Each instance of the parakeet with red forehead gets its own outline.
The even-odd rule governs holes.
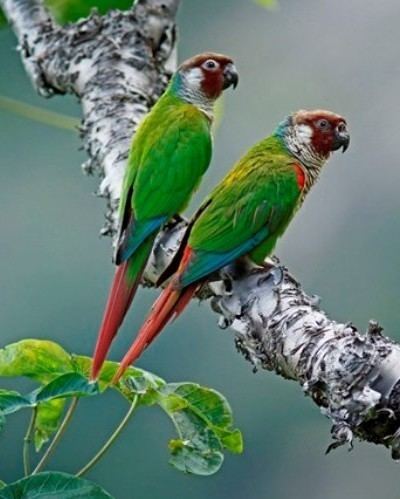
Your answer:
[[[212,152],[211,126],[213,118],[213,105],[225,89],[238,84],[238,73],[231,58],[217,53],[203,53],[184,62],[173,76],[166,90],[139,127],[133,139],[124,179],[120,205],[120,224],[115,256],[116,270],[98,335],[92,367],[91,378],[96,379],[112,342],[132,301],[151,251],[155,237],[165,223],[185,208],[209,165]]]
[[[310,189],[317,179],[323,166],[333,152],[341,148],[345,151],[349,145],[349,135],[345,119],[338,115],[324,110],[302,111],[290,115],[280,124],[272,135],[255,145],[244,155],[204,202],[188,226],[177,254],[159,280],[163,281],[172,276],[171,280],[156,302],[132,346],[121,362],[120,367],[114,378],[116,383],[128,366],[138,358],[142,352],[160,332],[171,318],[180,314],[198,288],[218,270],[242,258],[246,258],[257,265],[262,265],[266,257],[272,253],[278,239],[282,235]]]

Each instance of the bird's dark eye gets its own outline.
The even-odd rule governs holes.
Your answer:
[[[203,67],[206,69],[211,70],[215,69],[218,67],[218,63],[214,60],[212,59],[208,59],[203,63]]]
[[[325,130],[329,129],[330,125],[328,121],[325,119],[318,120],[317,127],[321,130]]]

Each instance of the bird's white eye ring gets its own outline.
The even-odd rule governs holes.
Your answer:
[[[206,69],[209,70],[214,70],[218,68],[218,64],[215,60],[211,59],[209,59],[205,61],[202,66]]]
[[[324,119],[320,119],[317,123],[318,128],[322,130],[327,130],[329,128],[329,124],[328,120]]]

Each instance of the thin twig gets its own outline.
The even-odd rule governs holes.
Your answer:
[[[109,449],[121,433],[126,426],[137,405],[138,397],[137,395],[131,404],[129,409],[115,430],[109,438],[100,449],[89,462],[76,473],[77,478],[85,474],[92,468],[93,468],[102,457]]]
[[[37,406],[35,406],[32,411],[31,418],[24,438],[23,451],[23,457],[24,475],[27,476],[30,474],[30,445],[32,441],[32,437],[34,432],[35,425],[37,414]]]
[[[56,447],[63,435],[67,427],[70,422],[79,400],[78,396],[73,398],[69,407],[61,424],[52,441],[43,455],[41,459],[31,474],[33,475],[39,472],[44,466],[54,451]]]
[[[19,100],[12,99],[6,96],[0,95],[0,109],[49,126],[70,131],[77,132],[80,124],[80,120],[71,116],[66,115],[52,111],[50,111],[40,107],[31,105]]]

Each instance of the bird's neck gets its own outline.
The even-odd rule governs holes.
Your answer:
[[[291,156],[298,160],[305,174],[305,182],[303,190],[303,198],[317,180],[322,168],[328,159],[329,156],[319,154],[312,145],[306,129],[303,130],[300,126],[293,124],[289,118],[279,126],[274,134],[280,138],[285,148]]]
[[[183,101],[196,107],[208,117],[212,121],[214,117],[214,104],[215,100],[207,97],[201,89],[199,85],[190,84],[187,80],[186,76],[178,73],[173,78],[170,84],[168,91]]]

